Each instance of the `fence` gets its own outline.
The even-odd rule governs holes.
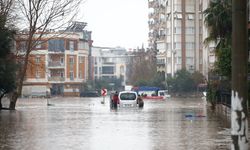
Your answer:
[[[225,91],[220,91],[218,92],[217,93],[215,97],[216,103],[217,104],[221,104],[226,106],[230,108],[231,108],[231,92]]]

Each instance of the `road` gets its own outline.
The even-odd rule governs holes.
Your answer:
[[[107,96],[105,104],[101,104],[102,98],[63,98],[59,97],[49,99],[50,106],[47,106],[46,99],[19,99],[17,104],[16,111],[8,111],[4,110],[0,111],[0,149],[7,150],[101,150],[218,150],[223,150],[230,149],[230,144],[231,140],[230,135],[229,123],[225,120],[216,114],[209,111],[204,100],[200,99],[183,99],[171,98],[163,101],[151,100],[146,100],[143,108],[110,110]]]

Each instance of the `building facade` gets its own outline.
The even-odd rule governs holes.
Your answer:
[[[82,29],[85,28],[80,26],[84,24],[78,23],[78,25],[75,25],[81,28],[80,29],[72,28],[65,30],[67,31],[55,32],[54,31],[45,33],[41,40],[37,41],[30,55],[25,79],[22,94],[22,96],[41,96],[46,95],[46,92],[48,92],[52,95],[71,96],[79,96],[82,83],[88,79],[88,58],[90,45],[89,44],[91,40],[87,37],[92,33]],[[26,34],[19,34],[16,43],[16,49],[20,54],[25,53],[26,43]]]
[[[165,76],[173,76],[176,71],[181,69],[185,69],[191,72],[196,71],[202,72],[203,68],[203,29],[202,0],[148,0],[149,14],[149,48],[157,50],[157,70],[161,72],[165,72]]]
[[[112,79],[121,79],[122,83],[122,86],[125,86],[126,80],[126,71],[127,57],[127,53],[125,48],[117,47],[97,47],[93,46],[92,49],[92,55],[94,66],[94,77],[96,80],[99,79],[109,80],[112,81]],[[111,84],[113,83],[111,82],[110,82]]]

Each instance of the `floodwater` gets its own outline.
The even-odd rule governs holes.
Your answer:
[[[4,110],[0,111],[0,149],[7,150],[225,150],[230,149],[230,141],[231,143],[229,124],[227,120],[225,120],[208,110],[205,101],[201,99],[177,99],[171,98],[163,101],[157,100],[145,100],[144,109],[134,108],[111,110],[109,106],[108,96],[105,104],[101,104],[102,98],[53,98],[49,99],[50,106],[47,106],[46,99],[19,99],[17,104],[16,111],[10,111]]]

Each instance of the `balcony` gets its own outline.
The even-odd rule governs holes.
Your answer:
[[[48,81],[65,81],[65,78],[60,76],[51,76],[53,77],[48,77]]]
[[[64,68],[65,66],[65,64],[59,61],[52,61],[48,63],[48,67],[51,68]]]
[[[150,8],[154,8],[157,3],[157,1],[155,0],[150,0],[152,1],[148,1],[148,7]]]
[[[157,65],[164,65],[165,67],[165,62],[166,64],[165,59],[157,59]]]

